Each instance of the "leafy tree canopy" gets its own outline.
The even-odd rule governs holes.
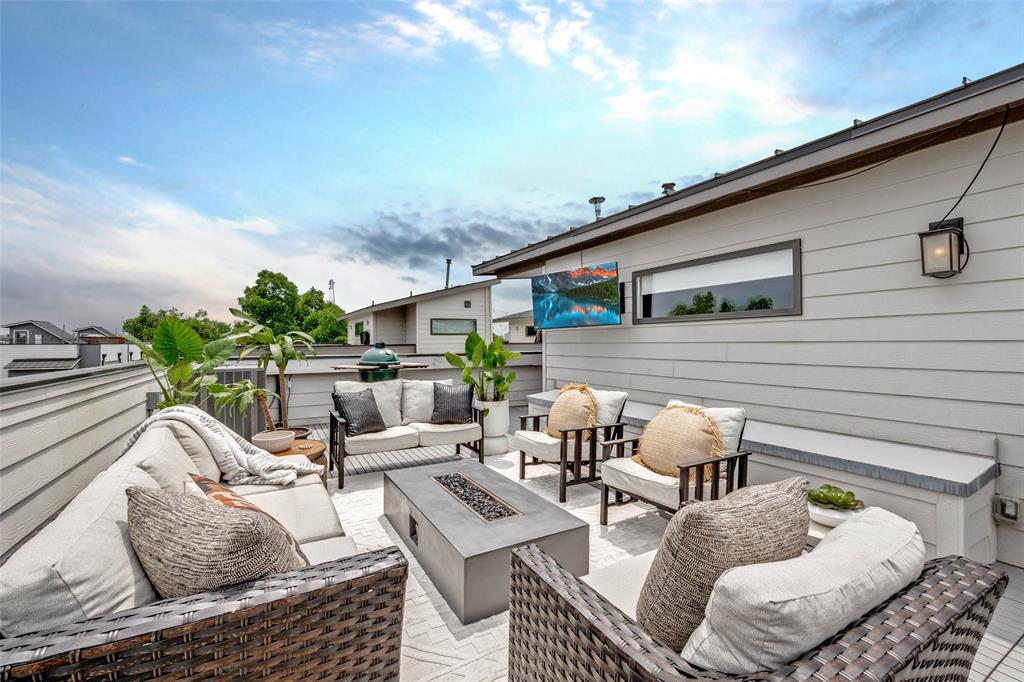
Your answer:
[[[245,288],[242,296],[237,299],[241,309],[259,323],[270,328],[278,335],[297,329],[299,298],[297,286],[283,274],[264,269],[260,271],[254,284]]]
[[[179,320],[196,332],[203,341],[210,341],[221,337],[230,332],[231,328],[227,323],[209,318],[207,311],[200,309],[193,315],[187,315],[176,308],[153,310],[148,305],[143,305],[135,317],[126,320],[121,324],[124,332],[141,340],[148,341],[153,339],[157,328],[162,320],[169,318]]]

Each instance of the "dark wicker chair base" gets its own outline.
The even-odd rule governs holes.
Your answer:
[[[776,671],[740,676],[697,669],[645,633],[641,627],[534,545],[513,550],[509,615],[509,680],[525,682],[699,680],[771,680],[966,681],[976,652],[1008,579],[1003,573],[962,557],[948,557],[927,562],[921,578],[891,599],[803,657]]]
[[[408,561],[395,546],[209,593],[170,600],[50,630],[0,640],[0,679],[62,680],[226,679],[272,678],[276,680],[311,679],[376,681],[398,679]]]

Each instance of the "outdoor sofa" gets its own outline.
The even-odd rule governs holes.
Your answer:
[[[697,668],[646,633],[634,620],[582,579],[563,568],[535,544],[512,551],[509,621],[509,679],[515,682],[558,682],[599,679],[608,682],[708,680],[863,680],[878,682],[893,680],[928,682],[966,680],[979,645],[1008,579],[1004,573],[963,557],[950,556],[926,562],[920,577],[881,605],[850,623],[844,630],[777,670],[744,675],[733,675]],[[627,566],[633,576],[644,577],[643,567]]]
[[[377,382],[338,381],[334,383],[333,393],[357,393],[370,388],[386,428],[382,431],[346,436],[346,421],[338,408],[329,411],[329,437],[330,469],[338,468],[338,489],[344,488],[344,461],[346,457],[420,447],[454,445],[458,454],[465,448],[477,454],[480,464],[484,462],[482,411],[473,406],[471,422],[459,424],[435,424],[430,422],[433,406],[433,383],[452,384],[451,380],[429,381],[397,379]]]
[[[63,511],[14,552],[0,571],[0,679],[138,679],[224,676],[234,678],[394,679],[398,673],[408,562],[396,546],[361,553],[343,527],[319,474],[306,474],[290,485],[242,485],[232,487],[279,521],[297,539],[311,566],[212,592],[161,600],[150,584],[128,538],[126,488],[136,486],[184,492],[194,472],[218,481],[221,474],[208,448],[196,432],[178,421],[152,424],[129,450],[88,484]]]

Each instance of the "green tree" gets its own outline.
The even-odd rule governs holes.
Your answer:
[[[725,313],[726,312],[732,312],[736,310],[736,306],[727,299],[723,299],[719,307],[719,312]]]
[[[692,298],[692,305],[688,306],[684,303],[680,303],[673,309],[671,314],[675,316],[715,313],[715,298],[713,292],[709,291],[704,294],[694,294]]]
[[[347,321],[341,318],[345,313],[337,304],[327,303],[323,308],[307,315],[302,324],[302,331],[307,332],[317,343],[347,343]]]
[[[238,300],[241,310],[260,325],[270,328],[276,334],[283,334],[293,330],[299,326],[298,310],[299,296],[297,286],[283,274],[264,269],[260,271],[254,284],[244,289],[243,294]]]
[[[769,296],[756,296],[749,299],[745,307],[746,310],[765,310],[772,309],[774,306],[773,299]]]
[[[182,322],[197,333],[203,341],[209,341],[220,338],[230,332],[231,328],[227,323],[209,318],[207,311],[200,309],[191,317],[172,307],[168,310],[162,309],[154,311],[146,305],[142,305],[137,316],[125,320],[122,324],[123,333],[145,341],[152,340],[161,321],[168,318],[178,320]]]

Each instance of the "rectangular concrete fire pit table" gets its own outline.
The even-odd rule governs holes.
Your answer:
[[[510,550],[516,547],[535,542],[575,576],[589,573],[589,529],[585,522],[502,475],[475,461],[466,460],[384,472],[384,512],[388,521],[417,559],[461,622],[467,624],[508,609]],[[470,499],[463,501],[456,495],[466,491]]]

